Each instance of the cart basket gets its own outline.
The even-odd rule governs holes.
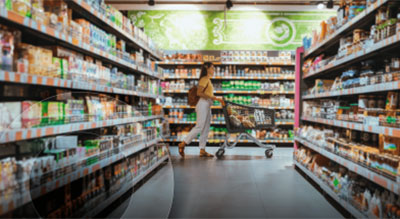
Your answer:
[[[261,129],[267,129],[275,127],[275,112],[274,110],[262,107],[256,107],[239,104],[233,103],[234,102],[225,101],[225,106],[223,106],[223,109],[227,130],[230,133],[235,133],[244,132],[247,130],[252,129],[256,130]]]

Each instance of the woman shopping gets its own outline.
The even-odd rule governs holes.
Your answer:
[[[211,80],[214,74],[214,68],[213,63],[205,62],[202,67],[197,90],[197,96],[200,98],[196,106],[196,110],[197,118],[196,124],[185,138],[184,141],[179,144],[179,152],[182,157],[185,155],[184,150],[186,145],[192,143],[190,142],[200,134],[199,144],[200,150],[200,157],[213,157],[213,155],[206,152],[205,149],[208,137],[209,130],[212,117],[211,112],[211,108],[214,100],[221,102],[223,106],[224,102],[222,98],[215,97],[213,93],[213,86]]]

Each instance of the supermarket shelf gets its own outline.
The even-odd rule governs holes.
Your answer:
[[[378,50],[390,48],[396,44],[400,44],[400,32],[397,32],[397,34],[393,36],[379,42],[372,46],[367,48],[340,59],[334,61],[318,70],[311,72],[308,74],[303,76],[303,79],[322,74],[322,73],[340,68],[346,67],[346,65],[345,64],[354,62],[369,58],[373,53],[378,51]]]
[[[175,105],[171,106],[169,105],[167,106],[163,106],[164,109],[193,109],[197,108],[195,106],[181,105]],[[272,109],[285,109],[287,110],[294,109],[294,107],[267,107],[265,108]],[[222,107],[220,106],[211,106],[212,109],[222,109]]]
[[[111,20],[104,15],[97,11],[83,0],[66,0],[66,2],[73,3],[74,3],[74,5],[83,9],[92,16],[93,16],[104,23],[112,30],[113,34],[115,34],[119,37],[122,38],[128,42],[132,43],[145,50],[160,61],[162,59],[162,55],[151,49],[146,45],[133,37],[127,32],[113,23]]]
[[[282,140],[276,139],[269,139],[267,140],[260,140],[260,142],[265,143],[293,143],[293,140],[291,139]],[[166,138],[168,139],[163,139],[164,142],[175,142],[177,143],[182,141],[184,139],[170,138]],[[208,139],[208,143],[223,143],[224,141],[224,139]],[[242,139],[237,142],[239,143],[253,143],[253,141],[249,140],[243,140]],[[194,139],[193,142],[199,142],[199,140],[198,139]]]
[[[327,47],[334,44],[339,41],[339,39],[343,36],[345,32],[347,32],[352,29],[358,27],[362,23],[365,18],[373,14],[373,12],[384,4],[390,1],[391,0],[377,0],[377,1],[361,13],[335,31],[335,33],[331,35],[322,42],[313,48],[311,48],[306,51],[305,50],[304,57],[306,58],[312,55],[317,55],[317,53],[321,53]]]
[[[196,124],[196,122],[194,121],[185,121],[174,119],[170,119],[168,120],[170,124]],[[275,125],[294,125],[294,122],[275,122]],[[225,121],[211,121],[211,125],[225,125]]]
[[[0,81],[14,83],[26,84],[35,85],[48,86],[64,88],[82,90],[86,90],[100,92],[116,94],[121,94],[135,96],[145,97],[157,99],[155,98],[163,98],[163,95],[158,95],[117,88],[114,88],[96,84],[79,81],[75,81],[64,79],[35,75],[24,73],[11,72],[0,70]]]
[[[31,190],[31,195],[32,199],[34,199],[59,188],[89,174],[93,173],[100,169],[101,169],[129,156],[138,152],[155,144],[162,139],[157,138],[149,142],[144,142],[138,145],[133,147],[130,151],[123,150],[118,154],[112,156],[108,158],[102,160],[97,163],[88,166],[84,168],[78,168],[73,172],[63,176],[62,178],[49,182],[35,189]]]
[[[214,91],[215,94],[262,94],[260,95],[267,94],[294,94],[294,91],[267,91],[259,90],[257,91]],[[162,92],[167,93],[186,93],[189,91],[187,90],[165,90]]]
[[[125,183],[121,189],[112,195],[106,200],[89,212],[85,217],[90,218],[92,218],[96,216],[108,206],[114,202],[125,193],[137,184],[158,167],[165,161],[168,159],[168,156],[165,156],[162,158],[153,165],[143,173],[140,174],[134,178],[131,182]]]
[[[95,164],[90,165],[84,168],[78,168],[73,172],[66,175],[56,180],[49,182],[29,191],[26,191],[22,194],[20,199],[12,197],[14,199],[8,200],[4,199],[0,200],[0,215],[2,215],[12,211],[20,207],[45,194],[55,190],[76,180],[94,172],[122,159],[138,152],[155,144],[161,140],[160,137],[149,142],[144,142],[136,146],[130,151],[124,151],[118,154],[102,160]],[[87,157],[82,160],[75,163],[79,163],[90,158],[91,157]],[[101,153],[106,153],[105,151]]]
[[[302,98],[305,99],[314,99],[319,98],[330,97],[346,95],[350,95],[367,93],[378,92],[396,90],[400,90],[400,81],[395,81],[391,82],[383,83],[354,88],[341,90],[339,91],[333,91],[316,94],[312,94],[303,96]]]
[[[154,116],[146,116],[127,118],[123,118],[111,120],[107,120],[94,122],[81,122],[68,124],[49,126],[44,127],[23,129],[9,130],[0,132],[0,144],[5,143],[43,137],[67,133],[92,129],[112,126],[125,124],[138,122],[155,119],[160,119],[164,117],[161,115]]]
[[[194,121],[186,121],[170,119],[168,120],[170,124],[196,124],[196,122]],[[211,125],[225,125],[225,121],[211,121]]]
[[[285,61],[283,62],[211,62],[215,65],[252,65],[271,66],[293,66],[296,64],[293,62],[289,62]],[[205,62],[187,62],[167,61],[163,61],[161,62],[156,62],[160,65],[201,65]]]
[[[85,44],[80,40],[76,38],[72,38],[71,36],[63,34],[48,26],[46,26],[31,19],[20,15],[14,12],[6,10],[5,8],[0,8],[0,18],[2,18],[11,21],[45,35],[56,39],[73,48],[78,48],[78,49],[94,56],[100,57],[116,65],[124,67],[136,72],[142,73],[155,78],[161,79],[162,77],[157,75],[149,70],[142,67],[128,62],[113,55],[110,55],[109,53],[96,48],[90,45]]]
[[[301,164],[295,160],[293,160],[294,164],[303,172],[311,178],[314,182],[318,184],[320,188],[324,191],[330,196],[345,209],[355,217],[358,218],[366,218],[368,217],[354,207],[348,202],[342,199],[324,182],[309,170]]]
[[[362,176],[379,185],[397,194],[400,194],[400,184],[376,172],[371,170],[364,166],[356,163],[350,160],[346,159],[327,150],[299,137],[295,137],[295,141],[296,141],[309,148],[345,167],[351,171],[358,174],[358,175]]]
[[[400,128],[395,128],[380,126],[370,126],[364,125],[361,123],[351,122],[336,120],[330,120],[326,119],[316,118],[305,116],[303,116],[301,120],[306,121],[313,122],[323,124],[339,127],[346,128],[354,130],[362,131],[379,134],[383,134],[387,136],[398,137],[400,137]]]
[[[295,77],[284,76],[278,77],[271,77],[269,76],[265,77],[247,76],[214,76],[214,77],[210,79],[215,80],[230,80],[228,79],[237,80],[295,80]],[[188,76],[184,77],[164,77],[164,80],[169,79],[180,79],[178,80],[185,79],[197,79],[200,77],[196,76]]]

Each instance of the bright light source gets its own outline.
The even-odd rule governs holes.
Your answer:
[[[321,3],[318,4],[317,7],[320,11],[321,10],[325,8],[325,4],[321,2]]]

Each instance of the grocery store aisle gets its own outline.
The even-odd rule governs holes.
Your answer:
[[[236,148],[232,150],[227,150],[225,160],[207,159],[201,159],[196,156],[199,150],[196,146],[187,149],[188,156],[182,161],[177,156],[173,159],[175,186],[174,199],[169,218],[257,218],[307,218],[311,217],[318,218],[341,218],[342,216],[320,193],[295,170],[292,164],[292,148],[278,148],[275,152],[274,157],[268,160],[264,156],[264,150],[260,148]],[[172,154],[177,154],[177,148],[172,148]],[[217,148],[208,149],[214,152]]]
[[[198,147],[188,147],[186,151],[187,155],[184,161],[180,159],[176,147],[171,147],[174,179],[172,190],[169,168],[162,168],[131,197],[138,201],[131,205],[134,209],[128,208],[130,212],[134,212],[133,216],[143,218],[165,217],[165,208],[170,205],[169,218],[311,218],[339,218],[343,217],[301,174],[294,169],[292,162],[292,148],[279,148],[275,151],[274,158],[267,160],[264,156],[264,150],[260,148],[237,148],[226,151],[225,159],[221,160],[202,158],[198,158]],[[140,207],[147,206],[162,206],[156,208]],[[209,152],[213,152],[218,148],[209,148]],[[173,189],[173,201],[169,203],[171,195]],[[160,202],[155,200],[165,200]]]

